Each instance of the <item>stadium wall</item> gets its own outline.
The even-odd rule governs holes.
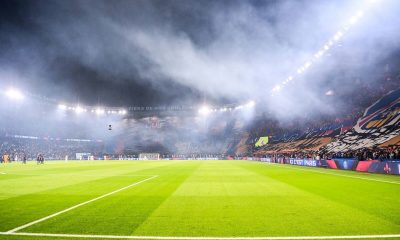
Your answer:
[[[354,159],[349,159],[346,158],[342,159],[331,159],[335,161],[337,168],[345,170],[355,170],[357,166],[358,162],[358,161]]]
[[[371,165],[376,162],[380,162],[377,160],[372,160],[370,161],[360,161],[357,166],[356,169],[356,171],[365,172],[367,172]]]
[[[368,168],[368,172],[373,173],[378,173],[389,174],[400,175],[400,162],[398,161],[388,161],[384,162],[376,162],[372,163],[370,167]]]
[[[333,160],[326,160],[328,167],[333,169],[337,169],[337,166],[335,161]]]
[[[389,161],[381,162],[377,160],[363,161],[358,161],[354,159],[346,159],[324,160],[298,159],[290,158],[289,159],[279,158],[274,159],[270,158],[247,158],[241,160],[251,160],[272,163],[293,165],[311,167],[315,167],[337,169],[348,170],[364,172],[377,173],[385,174],[400,175],[400,161]]]

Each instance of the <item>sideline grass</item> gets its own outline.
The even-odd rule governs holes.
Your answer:
[[[151,175],[160,175],[157,178],[119,193],[83,206],[22,230],[26,232],[73,234],[163,236],[219,236],[223,237],[282,236],[317,236],[394,234],[400,234],[400,185],[327,174],[323,171],[387,181],[400,182],[399,176],[369,175],[352,172],[317,169],[322,172],[303,171],[314,168],[286,166],[244,161],[138,161],[64,162],[59,161],[41,165],[30,164],[26,165],[12,164],[0,166],[0,171],[7,174],[0,174],[0,232],[6,231],[131,184],[142,180]],[[18,236],[0,236],[0,239],[50,239],[48,238]]]

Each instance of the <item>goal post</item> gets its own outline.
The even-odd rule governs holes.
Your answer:
[[[159,160],[160,158],[160,154],[158,153],[140,153],[139,156],[139,160]]]

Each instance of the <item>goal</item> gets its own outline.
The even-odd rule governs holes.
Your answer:
[[[158,153],[140,153],[139,156],[139,160],[159,160],[160,154]]]

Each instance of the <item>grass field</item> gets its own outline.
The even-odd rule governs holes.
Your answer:
[[[63,162],[48,162],[44,165],[28,164],[9,164],[0,166],[0,233],[0,239],[54,239],[56,235],[60,239],[103,239],[115,236],[132,236],[193,237],[274,237],[329,236],[347,236],[400,234],[400,177],[315,168],[271,164],[246,161],[131,161]],[[41,233],[36,236],[20,236],[24,233]],[[107,235],[97,237],[88,235]]]

